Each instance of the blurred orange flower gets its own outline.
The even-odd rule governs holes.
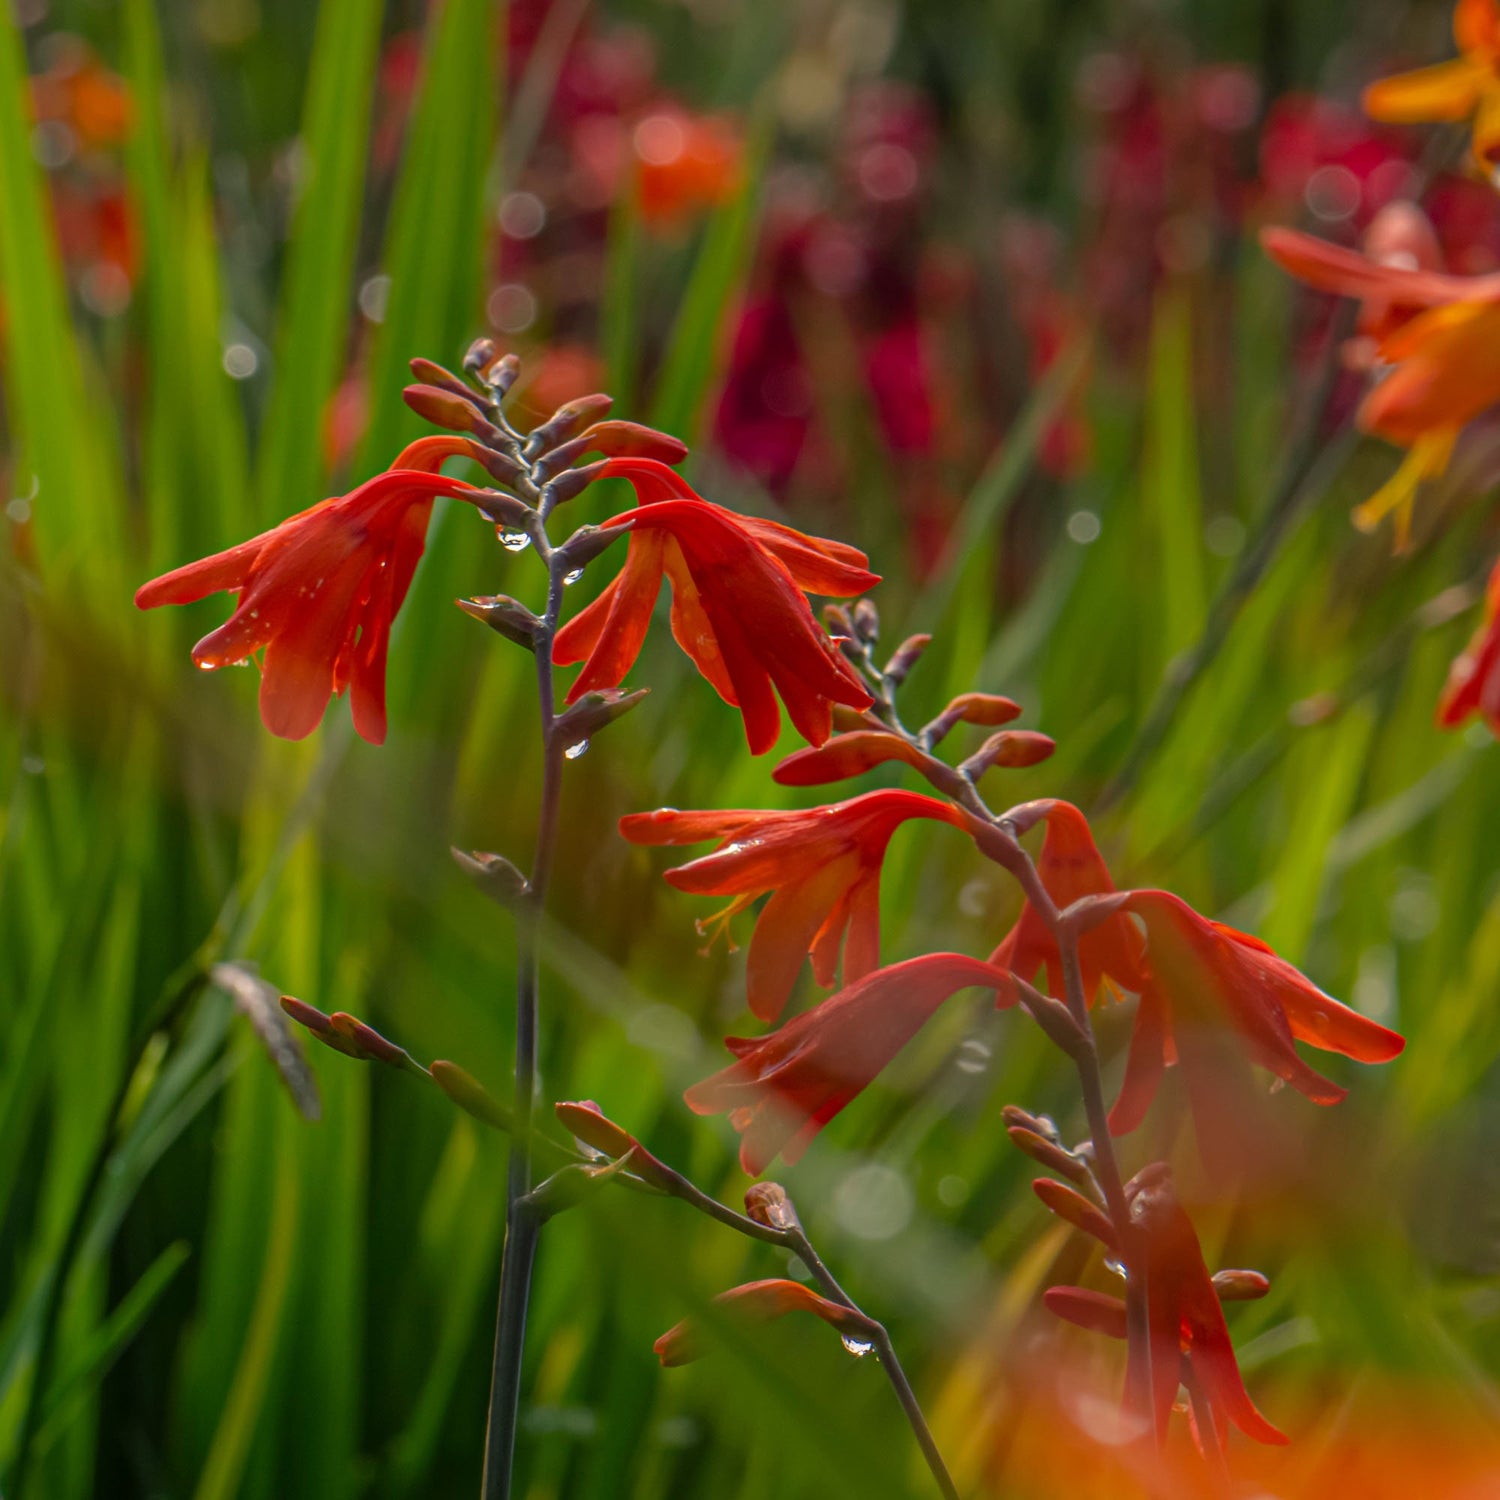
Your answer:
[[[737,1286],[719,1294],[713,1300],[715,1305],[745,1321],[762,1322],[775,1320],[797,1311],[810,1313],[852,1337],[867,1336],[870,1329],[868,1321],[852,1309],[823,1297],[800,1283],[786,1279],[767,1279]],[[685,1319],[659,1337],[652,1346],[663,1367],[681,1366],[702,1357],[701,1334],[693,1319]]]
[[[884,854],[897,827],[906,820],[922,817],[964,827],[963,815],[950,804],[909,790],[889,789],[871,792],[838,804],[809,810],[680,812],[672,808],[621,818],[619,831],[632,842],[649,845],[689,844],[711,838],[721,840],[718,850],[667,872],[666,879],[677,889],[697,894],[734,896],[732,904],[698,930],[727,930],[728,919],[768,892],[773,893],[756,922],[748,956],[747,983],[749,1009],[761,1020],[773,1020],[782,1012],[806,955],[811,956],[815,980],[825,988],[833,984],[842,947],[845,986],[863,978],[879,967],[879,882]]]
[[[688,113],[674,106],[653,111],[636,125],[631,138],[641,216],[648,225],[661,231],[676,228],[697,214],[729,201],[740,184],[742,147],[737,133],[727,121]]]
[[[916,958],[875,971],[765,1036],[756,1039],[728,1038],[726,1044],[737,1060],[728,1067],[685,1091],[689,1108],[699,1115],[726,1113],[741,1137],[740,1162],[749,1175],[761,1174],[778,1155],[788,1164],[797,1162],[820,1130],[881,1073],[944,1001],[961,988],[982,987],[1000,990],[1003,1004],[1014,1004],[1017,997],[1012,974],[958,953],[938,953]]]
[[[1368,531],[1388,514],[1395,514],[1398,551],[1407,544],[1418,485],[1445,472],[1461,427],[1500,400],[1500,275],[1464,277],[1388,264],[1288,229],[1265,230],[1261,241],[1274,260],[1312,286],[1359,299],[1378,310],[1377,363],[1390,369],[1367,393],[1357,413],[1360,428],[1408,450],[1408,456],[1388,483],[1353,512],[1356,524]]]
[[[1373,118],[1390,123],[1473,120],[1473,152],[1480,163],[1489,166],[1500,160],[1500,4],[1495,0],[1458,0],[1453,14],[1453,31],[1461,56],[1451,61],[1389,77],[1366,87],[1363,106]]]
[[[244,661],[263,648],[260,714],[269,732],[288,739],[303,739],[317,727],[330,698],[349,689],[356,732],[370,743],[383,743],[386,733],[385,675],[390,630],[423,551],[434,496],[464,498],[483,493],[470,485],[438,475],[435,470],[448,457],[468,453],[471,446],[460,438],[433,437],[409,445],[390,468],[345,495],[327,499],[238,546],[167,573],[141,586],[134,599],[139,609],[194,602],[222,589],[239,595],[230,619],[195,645],[192,658],[205,671]]]
[[[722,699],[741,710],[751,751],[759,755],[773,746],[780,731],[778,693],[799,733],[816,745],[830,737],[832,702],[863,710],[873,702],[872,696],[817,623],[801,590],[843,596],[861,593],[878,582],[858,549],[804,534],[772,522],[737,515],[704,500],[668,465],[645,458],[617,458],[600,465],[600,477],[625,477],[635,486],[640,508],[611,518],[605,525],[633,527],[624,567],[606,590],[558,633],[554,657],[559,664],[586,663],[567,695],[570,703],[589,690],[618,686],[640,653],[663,576],[670,578],[673,590],[672,633]]]

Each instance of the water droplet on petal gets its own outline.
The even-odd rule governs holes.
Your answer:
[[[570,586],[578,581],[583,575],[583,568],[575,568],[564,575],[562,581],[565,586]]]
[[[531,543],[531,537],[526,532],[510,531],[499,529],[497,533],[502,545],[511,552],[518,553],[525,550]]]
[[[195,664],[200,671],[209,672],[216,670],[216,664],[212,662],[204,660],[198,660]]]
[[[1120,1260],[1111,1257],[1104,1260],[1105,1269],[1122,1278],[1128,1279],[1128,1273],[1125,1266]]]
[[[1270,1094],[1274,1095],[1279,1093],[1285,1089],[1286,1085],[1286,1081],[1280,1077],[1271,1079],[1269,1090]]]
[[[571,761],[579,758],[587,752],[590,744],[589,739],[585,738],[568,746],[564,751],[564,758]]]
[[[870,1353],[873,1347],[871,1343],[859,1340],[845,1333],[840,1339],[847,1352],[856,1357],[862,1357]]]

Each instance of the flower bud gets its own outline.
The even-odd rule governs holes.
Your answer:
[[[1043,1295],[1044,1303],[1053,1314],[1077,1326],[1121,1340],[1128,1338],[1127,1312],[1123,1303],[1102,1293],[1071,1286],[1058,1286],[1047,1289]]]
[[[393,1043],[358,1018],[344,1012],[336,1012],[328,1017],[329,1025],[357,1049],[359,1055],[367,1060],[377,1061],[401,1070],[425,1073],[404,1049]]]
[[[316,1008],[290,996],[280,996],[280,1006],[289,1017],[304,1027],[318,1040],[332,1049],[352,1058],[364,1060],[366,1056],[355,1043],[332,1025],[330,1017]]]
[[[1075,1060],[1087,1054],[1091,1044],[1076,1022],[1066,1004],[1037,990],[1027,982],[1014,978],[1015,991],[1020,1004],[1032,1017],[1046,1036],[1068,1056]]]
[[[640,1142],[621,1127],[607,1118],[592,1100],[558,1102],[553,1107],[561,1124],[580,1142],[614,1161],[622,1163],[624,1168],[646,1182],[666,1192],[673,1191],[676,1175],[642,1146]]]
[[[783,1186],[774,1182],[763,1181],[751,1185],[746,1191],[744,1200],[746,1213],[754,1221],[770,1228],[782,1231],[795,1231],[802,1227],[794,1205]]]
[[[480,851],[467,853],[455,847],[450,849],[453,859],[483,893],[502,906],[512,907],[529,894],[530,888],[528,880],[516,866],[501,855]]]
[[[829,633],[838,637],[853,638],[855,631],[851,616],[844,606],[834,603],[826,603],[823,608],[822,615],[824,624]]]
[[[451,430],[465,432],[486,440],[493,440],[501,436],[500,430],[491,423],[481,408],[478,399],[462,397],[438,386],[419,384],[405,387],[402,393],[403,399],[410,409],[433,424]]]
[[[427,1070],[433,1080],[448,1097],[468,1114],[495,1129],[509,1131],[513,1125],[510,1112],[489,1094],[473,1076],[456,1064],[445,1060],[435,1060]]]
[[[1073,1226],[1097,1239],[1111,1250],[1117,1250],[1117,1237],[1112,1224],[1104,1212],[1073,1189],[1050,1178],[1034,1180],[1032,1186],[1037,1196],[1050,1211]]]
[[[1220,1301],[1256,1300],[1267,1295],[1270,1289],[1269,1279],[1257,1271],[1241,1269],[1223,1269],[1213,1275],[1212,1282]]]
[[[523,452],[527,460],[534,460],[574,435],[597,415],[602,416],[613,405],[613,397],[599,393],[577,398],[561,406],[545,421],[532,430],[526,440]]]
[[[569,708],[554,721],[553,733],[563,744],[575,744],[584,741],[631,710],[650,692],[648,687],[628,692],[616,689],[599,689],[586,692]]]
[[[471,402],[482,403],[487,399],[458,376],[435,362],[419,357],[409,360],[409,368],[418,382],[437,387]]]
[[[931,634],[913,634],[901,643],[884,668],[883,675],[896,685],[902,684],[932,641]]]
[[[856,633],[863,642],[872,645],[877,642],[879,634],[879,616],[875,605],[867,599],[861,598],[854,603],[851,612],[851,620]]]
[[[462,364],[463,369],[467,372],[474,373],[484,371],[493,364],[497,356],[497,351],[493,341],[486,337],[474,339],[466,352]]]
[[[592,464],[566,470],[548,482],[547,489],[554,505],[565,503],[574,498],[601,476],[606,461],[602,460]]]
[[[1034,731],[1005,730],[989,737],[977,751],[961,763],[960,770],[971,779],[976,780],[992,767],[1019,768],[1037,764],[1051,756],[1056,748],[1055,741],[1048,736]]]
[[[900,736],[886,730],[860,730],[832,737],[819,747],[809,747],[789,755],[773,770],[773,780],[783,786],[814,786],[853,778],[882,763],[897,760],[920,767],[924,760],[922,753]]]
[[[496,402],[503,401],[515,382],[520,372],[520,360],[515,354],[509,353],[487,365],[480,372],[480,377],[492,392],[492,397]]]
[[[1054,1122],[1047,1115],[1037,1116],[1013,1104],[1007,1104],[1002,1111],[1002,1118],[1007,1128],[1018,1127],[1029,1131],[1053,1143],[1060,1143],[1060,1134]]]
[[[1011,699],[1002,695],[972,692],[956,696],[942,712],[925,727],[923,734],[929,744],[938,744],[960,721],[984,727],[996,727],[1009,722],[1020,715],[1022,708]]]
[[[1061,1146],[1022,1126],[1010,1126],[1006,1132],[1013,1144],[1037,1163],[1068,1178],[1078,1186],[1087,1186],[1090,1176],[1088,1167],[1077,1157]]]
[[[586,525],[573,533],[558,549],[565,571],[584,568],[629,531],[629,525],[605,527]]]
[[[507,596],[481,596],[473,598],[455,601],[464,612],[495,630],[507,639],[530,650],[535,650],[537,632],[542,624],[536,615],[518,601]]]
[[[596,451],[611,457],[650,458],[672,466],[680,463],[687,457],[689,450],[686,444],[673,435],[628,420],[612,419],[596,423],[587,429],[580,440],[588,443],[587,451]]]

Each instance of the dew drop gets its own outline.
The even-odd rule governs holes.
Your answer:
[[[525,550],[531,545],[531,537],[526,532],[508,531],[502,529],[497,532],[502,546],[515,554]]]
[[[1126,1268],[1122,1262],[1115,1258],[1106,1258],[1104,1262],[1105,1268],[1113,1274],[1128,1280],[1128,1274]]]
[[[862,1341],[844,1333],[840,1339],[847,1352],[858,1358],[866,1355],[871,1352],[873,1345],[869,1342]]]
[[[1269,1086],[1269,1092],[1272,1096],[1278,1094],[1284,1090],[1286,1086],[1286,1081],[1278,1077],[1272,1079]]]
[[[216,666],[213,662],[199,660],[195,663],[199,670],[205,672],[211,672],[216,670]]]
[[[570,586],[578,581],[583,575],[583,568],[575,568],[564,575],[562,581],[565,586]]]
[[[576,760],[586,753],[590,744],[589,739],[585,738],[568,746],[564,751],[564,758],[571,761]]]

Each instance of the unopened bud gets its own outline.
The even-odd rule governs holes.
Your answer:
[[[1059,1145],[1024,1127],[1012,1126],[1006,1131],[1013,1144],[1037,1163],[1066,1177],[1077,1185],[1084,1186],[1089,1182],[1090,1174],[1087,1166],[1076,1156]]]
[[[1054,1143],[1060,1143],[1060,1134],[1055,1124],[1050,1117],[1044,1115],[1038,1116],[1016,1105],[1008,1104],[1002,1109],[1002,1118],[1007,1128],[1020,1128],[1026,1130]]]
[[[639,1141],[605,1115],[592,1100],[559,1102],[553,1107],[560,1122],[579,1142],[613,1161],[621,1162],[625,1169],[663,1191],[672,1191],[675,1175],[643,1147]]]
[[[1106,1214],[1094,1204],[1073,1189],[1052,1179],[1046,1178],[1033,1181],[1032,1186],[1037,1196],[1050,1211],[1074,1227],[1098,1240],[1110,1249],[1117,1249],[1117,1238],[1114,1228]]]
[[[482,851],[467,853],[455,847],[450,850],[453,859],[483,893],[499,904],[512,907],[530,893],[529,881],[516,866],[501,855]]]
[[[350,1042],[364,1059],[380,1062],[403,1071],[426,1073],[404,1049],[389,1040],[358,1018],[345,1012],[334,1012],[328,1019],[331,1027]]]
[[[623,536],[629,533],[629,524],[606,527],[589,525],[579,528],[557,549],[560,563],[565,573],[584,568]]]
[[[509,1132],[512,1122],[509,1111],[488,1093],[474,1077],[458,1065],[447,1060],[435,1060],[427,1070],[433,1080],[450,1099],[468,1114],[495,1129]]]
[[[1018,717],[1022,711],[1020,705],[1004,695],[973,692],[958,695],[922,730],[928,744],[937,745],[960,721],[984,727],[997,727]]]
[[[463,369],[470,373],[482,372],[492,365],[497,356],[497,350],[492,340],[486,337],[481,337],[474,340],[467,349],[462,364]]]
[[[648,687],[628,692],[613,688],[588,691],[554,721],[553,733],[562,744],[571,745],[584,741],[634,708],[650,692]]]
[[[746,1191],[744,1200],[746,1213],[754,1221],[770,1228],[782,1231],[800,1230],[801,1224],[793,1203],[783,1186],[774,1182],[765,1181],[751,1185]]]
[[[1046,1036],[1067,1055],[1074,1060],[1087,1055],[1092,1045],[1064,1003],[1037,990],[1030,984],[1017,978],[1014,982],[1017,1000],[1036,1022]]]
[[[669,465],[676,465],[687,457],[689,450],[686,444],[675,436],[641,424],[621,419],[612,419],[596,423],[587,429],[580,440],[588,442],[585,451],[596,451],[611,457],[650,458]]]
[[[438,387],[452,394],[474,402],[482,402],[486,399],[460,377],[435,362],[420,357],[409,360],[409,369],[418,382]]]
[[[565,503],[574,498],[601,476],[606,461],[602,460],[592,464],[566,470],[548,482],[547,489],[554,505]]]
[[[520,373],[520,360],[514,353],[507,354],[487,365],[480,371],[480,377],[491,391],[493,399],[497,402],[503,401],[513,386]]]
[[[462,610],[514,643],[534,651],[541,622],[533,612],[516,600],[507,596],[480,596],[474,598],[455,601]]]
[[[484,413],[480,398],[461,396],[435,385],[418,384],[405,387],[402,393],[403,399],[411,410],[435,425],[456,431],[466,432],[487,441],[497,439],[501,434]]]
[[[856,631],[848,610],[844,606],[834,603],[826,603],[823,608],[822,615],[825,628],[833,635],[852,639]]]
[[[613,398],[602,393],[579,397],[556,409],[550,417],[531,431],[525,442],[524,455],[528,460],[534,460],[577,433],[597,416],[602,417],[613,404]]]
[[[293,1020],[304,1027],[318,1040],[332,1049],[352,1058],[364,1060],[365,1055],[355,1043],[333,1026],[330,1016],[292,996],[280,996],[281,1009]]]
[[[872,645],[877,642],[879,635],[879,616],[875,605],[864,597],[855,602],[851,611],[851,619],[855,633],[866,643]]]
[[[1270,1289],[1269,1279],[1258,1271],[1242,1269],[1226,1269],[1213,1274],[1212,1281],[1220,1301],[1256,1300],[1267,1295]]]
[[[931,634],[914,634],[902,642],[885,666],[883,675],[894,684],[899,685],[904,682],[931,642]]]
[[[1048,736],[1034,731],[1004,730],[990,736],[976,752],[962,762],[959,769],[972,780],[977,780],[991,767],[1020,768],[1038,764],[1051,756],[1056,748],[1055,741]]]

